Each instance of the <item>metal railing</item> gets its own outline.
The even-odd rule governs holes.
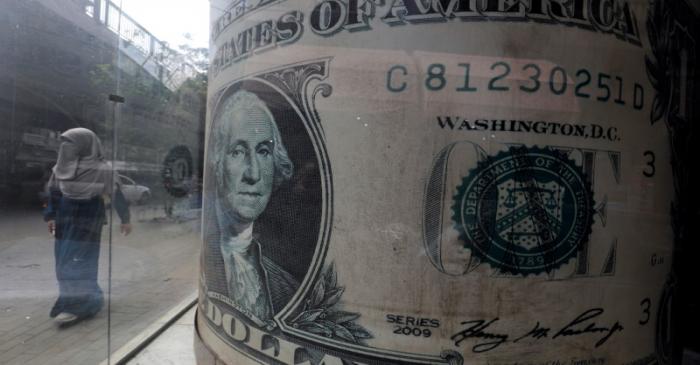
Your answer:
[[[117,5],[110,0],[72,0],[82,6],[86,15],[94,19],[115,34],[119,34],[120,44],[119,49],[132,59],[150,74],[170,89],[174,90],[186,80],[197,75],[198,71],[192,64],[187,61],[186,56],[168,47],[166,43],[157,38],[127,14]]]

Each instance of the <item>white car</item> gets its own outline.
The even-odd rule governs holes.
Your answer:
[[[146,202],[150,197],[151,193],[149,188],[145,186],[137,184],[132,179],[128,177],[123,175],[118,175],[121,183],[121,190],[127,201],[131,204],[142,204]]]

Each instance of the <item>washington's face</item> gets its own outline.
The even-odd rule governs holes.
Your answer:
[[[222,191],[230,208],[238,220],[243,223],[252,222],[264,211],[271,195],[274,175],[272,122],[264,112],[257,107],[250,110],[242,110],[234,113],[231,119],[223,122],[230,123],[226,132],[226,147],[222,170]]]

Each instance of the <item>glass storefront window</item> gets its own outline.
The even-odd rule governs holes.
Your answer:
[[[150,343],[145,359],[157,358],[165,337],[151,341],[173,323],[187,324],[186,346],[175,346],[202,365],[262,363],[339,364],[677,364],[681,347],[697,351],[697,300],[691,299],[699,184],[691,174],[697,136],[700,17],[700,0],[0,0],[0,364],[123,364],[134,356]]]
[[[179,306],[188,306],[195,298],[199,248],[204,121],[207,80],[208,1],[196,1],[175,5],[161,1],[62,0],[8,0],[0,3],[0,157],[0,364],[94,364],[103,362]],[[94,182],[113,181],[117,189],[96,189]],[[44,219],[55,221],[54,237]],[[65,173],[56,174],[54,166],[60,166]],[[47,188],[52,175],[57,183]]]

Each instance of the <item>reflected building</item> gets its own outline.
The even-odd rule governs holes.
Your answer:
[[[0,202],[12,200],[35,202],[56,159],[59,133],[70,128],[85,127],[95,131],[105,143],[108,156],[112,156],[112,141],[116,134],[117,146],[115,167],[152,189],[160,197],[166,196],[166,191],[184,192],[192,186],[192,176],[201,176],[199,162],[202,155],[206,75],[187,62],[185,56],[169,48],[109,0],[5,0],[0,3],[0,126],[4,132],[0,134]],[[125,103],[118,105],[107,100],[110,93],[125,97]]]

